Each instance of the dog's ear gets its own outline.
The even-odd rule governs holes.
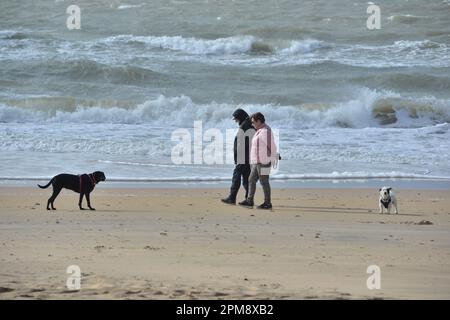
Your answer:
[[[382,190],[380,187],[379,192]]]
[[[391,191],[392,189],[392,187],[387,188],[388,191]]]

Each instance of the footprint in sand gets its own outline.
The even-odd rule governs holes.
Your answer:
[[[221,297],[228,296],[229,294],[221,292],[215,292],[214,295],[216,297]]]
[[[414,224],[416,225],[432,225],[434,224],[430,221],[426,220],[423,220],[417,223]]]
[[[173,293],[174,296],[177,296],[186,295],[186,291],[181,289],[177,289],[179,290],[175,290]]]
[[[97,245],[99,246],[95,246],[94,248],[97,252],[101,252],[104,248],[105,250],[105,246],[101,245]]]
[[[79,292],[81,290],[64,290],[59,293],[68,294],[70,293],[70,294]]]
[[[5,293],[14,291],[14,289],[5,287],[0,287],[0,293]]]
[[[130,290],[129,290],[125,292],[125,294],[130,295],[134,294],[138,294],[141,293],[141,290],[134,291]]]
[[[144,250],[151,250],[155,251],[160,250],[165,248],[162,247],[158,247],[146,246],[145,245]]]

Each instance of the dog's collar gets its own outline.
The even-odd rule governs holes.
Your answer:
[[[380,199],[380,202],[385,206],[383,207],[388,208],[388,206],[391,201],[391,197],[390,197],[386,200]]]
[[[98,183],[95,181],[95,176],[94,178],[93,174],[90,174],[88,175],[90,179],[93,184],[94,185]]]

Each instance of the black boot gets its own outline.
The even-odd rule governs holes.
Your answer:
[[[254,204],[253,202],[248,200],[243,200],[245,201],[239,202],[239,205],[246,207],[251,208],[255,205]]]
[[[220,200],[222,201],[222,202],[226,204],[236,205],[234,204],[236,204],[236,200],[229,197],[226,198]]]
[[[269,203],[264,202],[264,203],[258,206],[257,205],[257,209],[263,209],[268,210],[272,209],[272,205],[273,204]]]

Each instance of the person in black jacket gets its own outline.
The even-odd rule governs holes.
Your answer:
[[[223,202],[229,204],[236,204],[236,199],[241,183],[241,177],[242,179],[242,184],[246,192],[245,199],[248,195],[248,190],[250,170],[250,164],[249,160],[250,156],[250,144],[255,131],[248,114],[243,109],[237,109],[233,114],[233,119],[239,124],[239,129],[234,141],[234,159],[235,167],[233,172],[232,183],[229,196],[226,198],[220,200]]]

